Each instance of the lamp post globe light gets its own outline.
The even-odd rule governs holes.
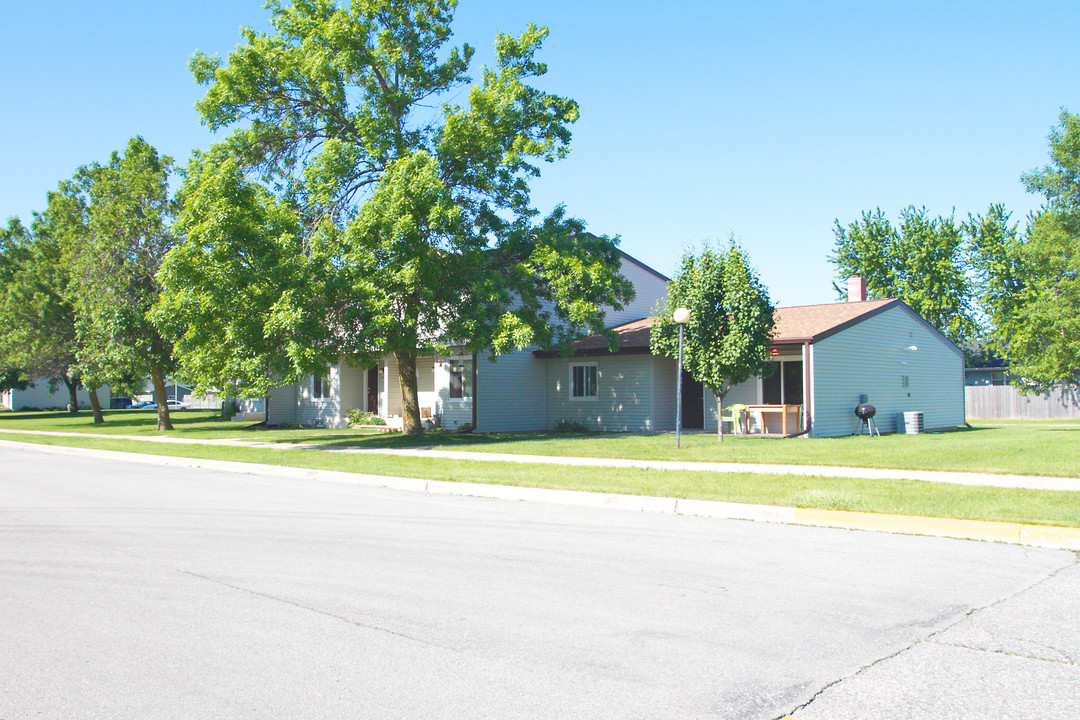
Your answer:
[[[681,414],[682,396],[681,389],[682,383],[681,379],[682,371],[683,341],[683,332],[685,324],[690,320],[690,313],[688,309],[684,307],[678,307],[673,314],[673,320],[678,325],[679,333],[678,356],[677,366],[676,417],[676,447],[679,448],[681,444],[681,433],[682,421]]]

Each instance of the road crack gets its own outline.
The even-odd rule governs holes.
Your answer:
[[[1060,656],[1065,659],[1060,659],[1043,655],[1032,655],[1021,651],[981,647],[959,642],[949,642],[937,640],[935,644],[973,651],[1015,657],[1032,660],[1074,666],[1080,665],[1074,657],[1050,645],[1020,638],[1009,637],[1005,638],[1018,643],[1046,649],[1051,654]],[[994,639],[999,640],[996,636],[991,635]]]
[[[390,635],[427,646],[449,651],[459,654],[465,654],[465,651],[460,648],[438,643],[406,633],[388,628],[363,622],[338,614],[283,597],[233,584],[219,579],[191,571],[177,568],[171,568],[176,572],[234,590],[294,607],[337,620],[356,627]]]
[[[1080,561],[1080,554],[1078,554],[1076,563],[1063,566],[1034,582],[1014,592],[978,608],[970,608],[947,626],[930,633],[924,637],[916,638],[910,643],[890,654],[879,658],[861,667],[849,674],[836,679],[824,685],[807,700],[790,711],[782,713],[771,720],[781,720],[796,715],[808,707],[825,692],[843,682],[855,678],[878,665],[895,658],[911,650],[922,643],[931,643],[956,647],[972,650],[1022,657],[1026,656],[1002,650],[995,651],[984,648],[974,648],[937,639],[941,635],[976,615],[1015,598],[1035,588],[1044,583],[1048,583],[1061,573],[1075,567]],[[1051,662],[1061,662],[1042,658],[1029,658]],[[1064,664],[1072,666],[1077,663],[1069,662]]]

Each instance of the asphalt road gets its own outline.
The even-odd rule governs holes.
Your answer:
[[[781,718],[994,718],[1080,718],[1080,566],[1075,553],[1006,545],[426,494],[0,449],[0,717],[99,718]]]

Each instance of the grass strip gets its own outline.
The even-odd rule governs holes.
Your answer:
[[[1073,527],[1080,527],[1080,498],[1072,492],[952,485],[910,480],[892,480],[637,469],[537,465],[343,453],[321,450],[289,450],[237,447],[163,445],[151,442],[38,436],[18,436],[20,442],[140,453],[153,455],[241,462],[435,480],[734,502],[795,507]]]
[[[278,443],[314,443],[330,447],[401,448],[428,446],[467,451],[631,459],[794,464],[974,472],[1071,477],[1080,477],[1080,423],[1034,422],[975,425],[972,429],[914,435],[861,436],[783,439],[728,435],[722,444],[711,434],[684,434],[681,449],[675,449],[673,435],[638,435],[596,434],[569,436],[557,433],[430,433],[417,437],[349,430],[308,429],[250,429],[241,424],[224,421],[209,412],[186,411],[172,414],[176,430],[166,433],[156,432],[154,411],[110,411],[105,425],[94,426],[86,413],[75,417],[62,413],[6,413],[0,416],[0,428],[149,436],[162,435],[195,439],[227,438]]]

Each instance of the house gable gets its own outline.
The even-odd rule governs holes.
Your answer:
[[[635,297],[625,305],[623,309],[617,311],[607,307],[603,307],[605,324],[609,327],[620,325],[630,321],[650,316],[656,312],[659,304],[667,294],[668,278],[627,254],[622,252],[621,257],[620,274],[632,283],[635,291]]]
[[[859,431],[860,421],[853,413],[863,394],[878,411],[874,422],[882,432],[895,432],[899,413],[917,411],[924,413],[924,426],[929,429],[955,427],[964,423],[963,358],[953,345],[902,302],[885,309],[812,344],[812,384],[813,400],[812,434],[817,437],[847,435]]]

